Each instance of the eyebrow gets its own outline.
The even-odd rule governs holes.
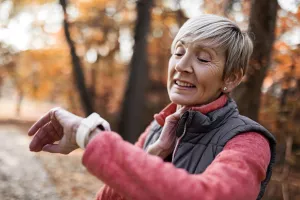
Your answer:
[[[218,54],[218,52],[212,48],[206,46],[200,45],[195,45],[195,49],[200,49],[207,52],[207,53],[212,54],[213,57],[216,57]]]
[[[212,48],[205,45],[197,44],[196,42],[195,47],[195,49],[200,49],[205,51],[210,54],[214,57],[216,57],[218,54],[218,52]],[[177,44],[175,45],[177,46],[179,44],[183,45],[185,48],[186,46],[184,45],[190,43],[188,42],[186,42],[182,40],[178,40]]]

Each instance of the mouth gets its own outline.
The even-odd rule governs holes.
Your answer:
[[[184,81],[176,80],[174,82],[177,86],[187,88],[196,88],[196,86],[190,83]]]

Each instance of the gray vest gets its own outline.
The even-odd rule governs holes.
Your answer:
[[[275,153],[276,141],[273,135],[269,131],[259,124],[248,118],[239,114],[236,103],[231,99],[229,99],[225,106],[221,108],[206,114],[205,115],[197,111],[186,111],[181,117],[177,125],[176,134],[180,139],[176,150],[173,152],[174,156],[171,162],[178,168],[182,168],[186,170],[191,174],[200,174],[211,164],[214,159],[223,149],[227,142],[235,136],[242,133],[249,132],[256,132],[261,134],[270,141],[271,159],[267,171],[266,178],[261,184],[260,192],[257,198],[258,200],[262,198],[263,194],[272,174],[272,167],[275,161]],[[152,124],[144,145],[145,150],[149,145],[154,143],[159,137],[163,128],[154,120]]]

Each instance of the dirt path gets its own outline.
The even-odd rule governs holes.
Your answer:
[[[15,115],[15,98],[0,98],[0,142],[3,142],[0,145],[0,200],[90,200],[94,199],[97,192],[102,185],[101,181],[89,174],[81,162],[83,151],[77,150],[66,156],[64,155],[45,153],[46,152],[34,153],[30,152],[28,147],[30,140],[26,133],[29,128],[34,122],[51,108],[56,106],[49,103],[38,102],[25,99],[22,104],[22,108],[18,116]]]
[[[52,183],[50,178],[43,166],[40,162],[35,155],[28,150],[29,138],[24,134],[20,134],[21,130],[15,126],[9,125],[0,125],[0,140],[1,144],[0,149],[0,200],[39,200],[43,199],[48,200],[60,200],[56,192],[56,188]]]
[[[68,155],[52,154],[44,152],[36,153],[30,152],[28,147],[31,138],[26,135],[29,126],[22,123],[15,123],[15,125],[6,125],[7,121],[0,121],[0,142],[3,142],[0,146],[0,200],[86,200],[94,199],[97,192],[102,185],[101,181],[90,174],[88,172],[81,162],[83,151],[81,150],[77,150]]]

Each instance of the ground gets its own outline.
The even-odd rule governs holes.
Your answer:
[[[83,152],[82,150],[78,150],[68,155],[64,155],[52,154],[44,152],[38,153],[29,152],[29,143],[31,139],[26,133],[32,124],[53,107],[62,106],[49,103],[36,101],[24,98],[21,108],[17,113],[17,98],[15,93],[3,90],[1,94],[11,94],[9,95],[0,95],[0,143],[0,200],[87,200],[94,199],[97,192],[102,185],[101,181],[88,173],[86,169],[81,163]]]
[[[88,173],[85,167],[81,164],[81,160],[83,152],[80,150],[74,152],[67,156],[63,155],[52,154],[44,152],[40,153],[36,153],[30,152],[28,146],[31,138],[26,135],[26,126],[10,122],[4,122],[0,123],[0,140],[2,144],[0,148],[0,200],[39,200],[43,199],[48,200],[77,200],[93,199],[98,190],[103,183]]]

